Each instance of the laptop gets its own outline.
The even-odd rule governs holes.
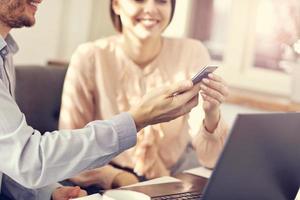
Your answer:
[[[242,200],[264,199],[269,200],[280,200],[295,199],[300,185],[300,113],[269,113],[267,114],[244,114],[238,115],[232,129],[223,151],[211,177],[203,192],[203,182],[197,184],[192,187],[186,187],[184,192],[183,183],[160,184],[152,186],[142,186],[138,188],[133,188],[133,190],[146,193],[154,199],[181,199],[175,197],[180,194],[198,193],[198,196],[185,199],[194,199],[217,200],[224,199],[229,200],[233,199]],[[154,188],[159,188],[159,190],[169,194],[160,195]]]

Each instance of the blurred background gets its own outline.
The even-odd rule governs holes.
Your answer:
[[[232,123],[236,114],[242,112],[270,112],[295,111],[299,110],[300,94],[300,0],[178,0],[174,18],[164,35],[175,37],[190,37],[203,41],[208,48],[214,63],[221,66],[218,73],[222,75],[232,89],[232,93],[224,107],[224,115]],[[68,62],[72,53],[79,44],[102,37],[108,36],[115,33],[111,23],[108,10],[109,0],[52,0],[43,2],[37,14],[37,24],[31,29],[14,30],[13,34],[21,48],[15,59],[15,65],[45,65],[50,61]]]

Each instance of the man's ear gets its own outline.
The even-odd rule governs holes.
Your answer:
[[[116,15],[120,15],[120,9],[119,0],[112,0],[112,8],[114,11]]]

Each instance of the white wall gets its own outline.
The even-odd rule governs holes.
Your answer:
[[[12,34],[15,38],[20,48],[19,53],[15,57],[15,64],[30,64],[32,63],[37,64],[42,64],[50,58],[54,58],[58,56],[57,51],[59,44],[60,30],[62,14],[62,7],[61,0],[49,0],[43,2],[37,14],[37,22],[35,26],[31,28],[16,29],[12,31]]]
[[[109,13],[109,0],[89,0],[85,1],[81,0],[46,0],[40,5],[36,16],[37,22],[35,26],[31,28],[25,28],[13,30],[12,33],[19,45],[20,49],[19,53],[15,57],[15,64],[37,64],[44,65],[48,60],[59,59],[68,60],[75,49],[81,43],[101,37],[105,37],[115,33],[115,32],[111,23]],[[189,16],[189,12],[191,1],[179,0],[177,4],[174,18],[172,22],[165,32],[165,35],[179,37],[186,36],[188,28]]]
[[[192,0],[177,0],[176,2],[176,6],[174,16],[172,21],[168,28],[165,31],[164,35],[168,36],[177,37],[186,37],[188,34],[190,18],[190,13],[192,2]]]
[[[106,37],[115,33],[116,32],[112,24],[109,11],[109,4],[110,0],[94,0],[94,4],[92,12],[92,17],[90,35],[90,39],[93,40],[97,39],[101,37]]]
[[[60,0],[63,5],[63,16],[61,19],[62,23],[61,30],[60,44],[57,50],[59,54],[58,59],[68,59],[79,44],[83,43],[89,40],[89,36],[91,28],[92,14],[93,4],[93,0],[88,0],[83,2],[83,0]]]

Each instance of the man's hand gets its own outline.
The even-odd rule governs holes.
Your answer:
[[[55,190],[52,194],[52,199],[55,200],[68,200],[72,198],[78,198],[80,197],[87,196],[87,192],[79,187],[78,186],[74,187],[64,186],[65,187],[60,187]]]
[[[154,91],[145,95],[141,100],[140,104],[132,108],[129,112],[133,117],[138,131],[148,125],[151,125],[172,120],[189,112],[198,104],[198,93],[200,90],[200,84],[193,86],[192,81],[184,81],[176,84],[155,89]]]
[[[114,179],[112,183],[112,188],[118,188],[120,187],[129,185],[134,184],[139,182],[138,178],[133,174],[129,172],[125,171],[124,171],[120,173],[114,178]]]

